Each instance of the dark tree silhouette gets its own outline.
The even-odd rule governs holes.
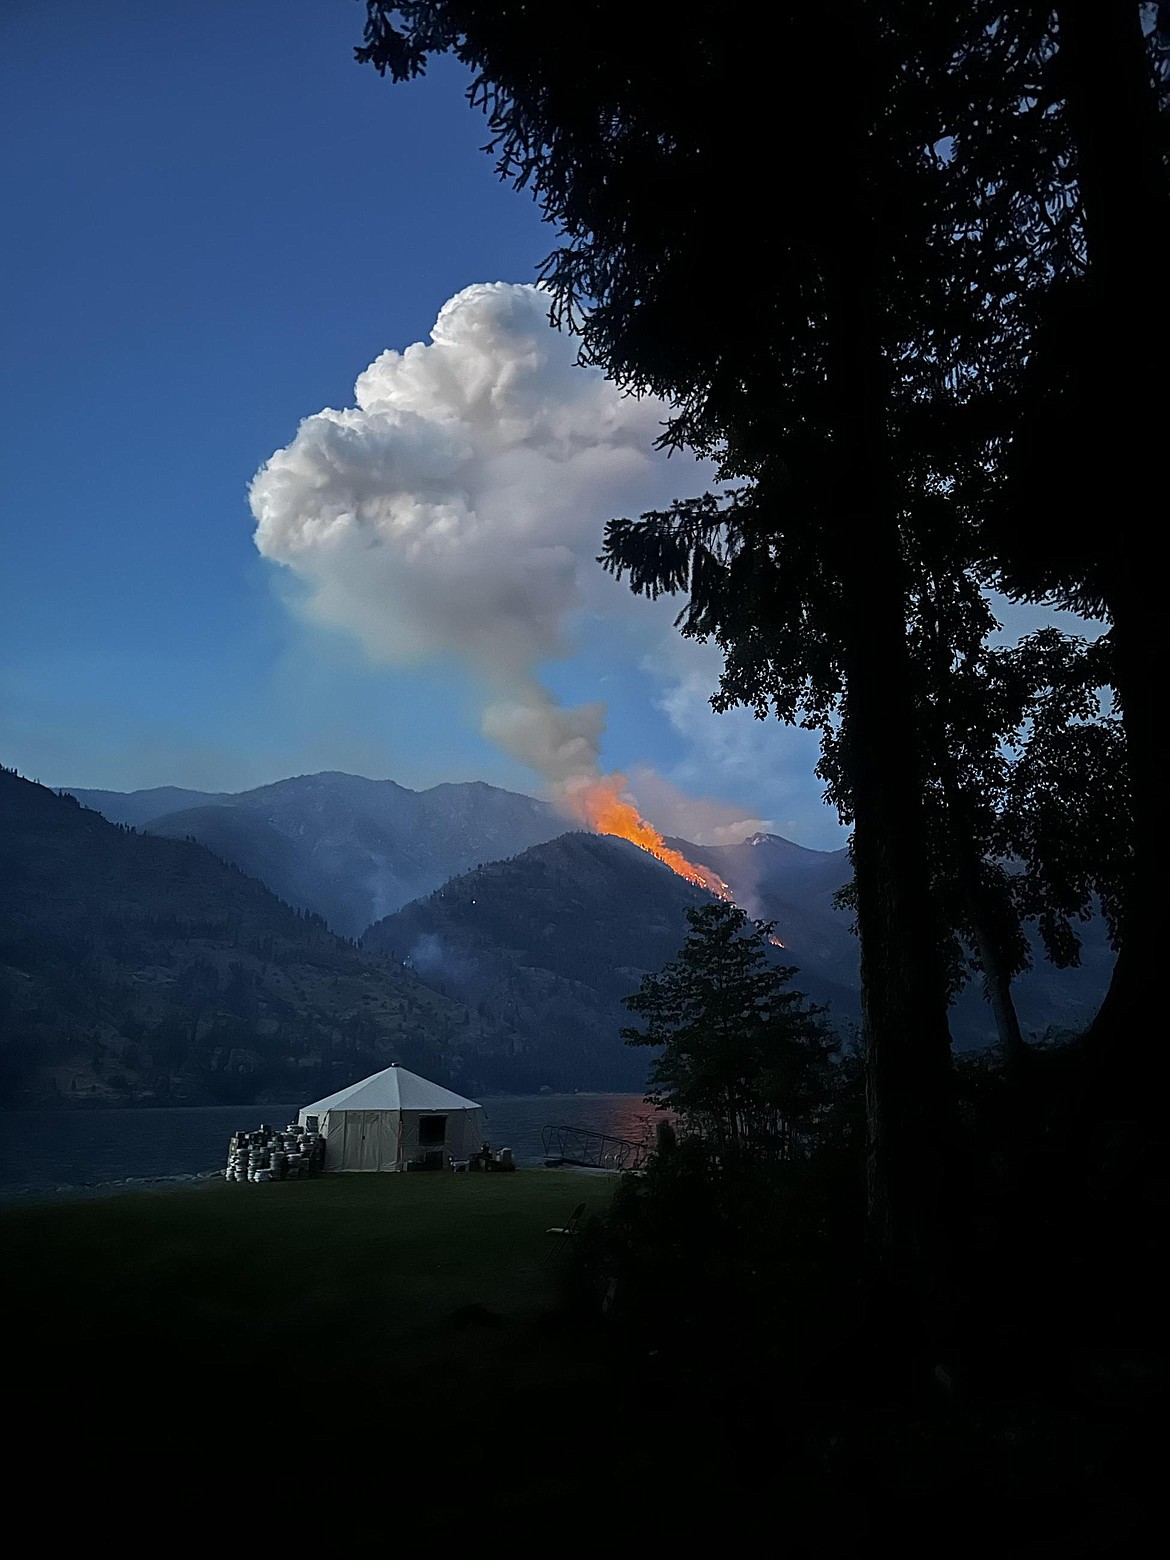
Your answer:
[[[359,57],[399,79],[423,73],[430,53],[450,49],[474,71],[473,101],[485,108],[501,175],[532,189],[564,239],[544,267],[555,320],[580,330],[583,356],[631,387],[660,393],[679,409],[663,441],[719,456],[725,477],[752,485],[722,522],[753,533],[752,550],[786,578],[780,600],[754,592],[751,631],[773,641],[808,638],[816,668],[840,698],[851,735],[854,842],[869,1076],[869,1204],[875,1244],[890,1272],[907,1275],[938,1265],[957,1181],[957,1124],[943,970],[937,954],[912,669],[906,635],[905,449],[926,449],[925,406],[947,387],[954,341],[973,331],[978,299],[944,285],[931,250],[945,165],[938,152],[940,113],[925,85],[955,52],[949,19],[902,6],[773,7],[766,48],[744,47],[758,33],[756,10],[736,5],[663,29],[657,12],[599,3],[578,14],[571,51],[521,4],[374,4]],[[727,215],[768,210],[747,249]],[[816,680],[802,660],[792,675]]]
[[[957,989],[972,968],[980,974],[1004,1055],[1014,1066],[1026,1050],[1011,995],[1011,981],[1032,962],[1024,924],[1037,922],[1048,959],[1061,967],[1079,962],[1079,940],[1071,925],[1103,909],[1114,948],[1119,940],[1121,903],[1130,868],[1132,831],[1125,774],[1125,742],[1116,716],[1101,711],[1100,691],[1109,681],[1109,641],[1088,642],[1045,628],[1010,648],[991,648],[986,635],[998,625],[971,575],[929,578],[915,597],[909,634],[920,679],[920,733],[925,746],[926,800],[932,851],[932,875],[953,987]],[[822,767],[834,796],[847,795],[848,771],[837,732],[829,732]]]
[[[690,931],[682,950],[659,973],[645,976],[639,991],[625,999],[625,1005],[646,1027],[624,1027],[622,1035],[629,1045],[661,1047],[650,1071],[648,1101],[678,1111],[690,1127],[699,1131],[719,1155],[768,1159],[791,1158],[810,1131],[829,1092],[828,1081],[835,1041],[820,1016],[823,1010],[808,1007],[801,993],[789,988],[796,969],[777,965],[770,956],[771,923],[752,921],[738,905],[718,901],[686,910]]]
[[[1060,967],[1079,962],[1080,941],[1073,923],[1086,921],[1097,908],[1105,917],[1113,947],[1122,945],[1134,856],[1134,822],[1128,780],[1128,752],[1122,721],[1116,713],[1101,713],[1099,690],[1110,681],[1111,635],[1087,645],[1048,629],[999,654],[1005,680],[1017,682],[1023,695],[1020,706],[1029,726],[1027,739],[1005,774],[994,838],[999,853],[1018,862],[1022,870],[1010,880],[1014,899],[1021,916],[1037,922],[1048,957]]]
[[[1170,266],[1170,169],[1166,127],[1170,96],[1170,23],[1165,5],[974,1],[971,31],[948,79],[957,280],[979,288],[994,326],[986,461],[972,468],[970,496],[989,570],[1012,594],[1109,618],[1112,675],[1125,732],[1129,790],[1134,818],[1153,819],[1160,801],[1161,572],[1149,566],[1150,520],[1165,508],[1164,483],[1156,453],[1164,439],[1164,397],[1152,389],[1170,354],[1170,317],[1157,300],[1155,280]],[[1122,944],[1108,996],[1088,1037],[1095,1108],[1128,1114],[1161,1098],[1167,1057],[1144,1012],[1156,952],[1160,866],[1149,831],[1145,844],[1134,843]]]
[[[1124,744],[1115,719],[1100,716],[1097,690],[1110,679],[1108,639],[1089,644],[1047,629],[1009,649],[989,647],[988,636],[998,625],[974,574],[940,558],[923,525],[910,566],[908,641],[912,652],[937,941],[953,993],[972,967],[980,972],[1005,1053],[1017,1060],[1024,1045],[1011,996],[1011,981],[1030,961],[1020,919],[1038,920],[1050,958],[1062,965],[1077,961],[1071,919],[1087,919],[1098,895],[1115,934],[1131,836],[1125,782]],[[634,522],[617,520],[608,527],[603,561],[648,594],[689,592],[678,622],[684,636],[716,639],[727,657],[715,708],[740,705],[821,731],[826,798],[852,823],[852,756],[830,623],[819,637],[813,628],[818,602],[796,592],[783,554],[764,550],[740,509],[710,496]],[[775,603],[782,603],[785,632],[777,633]],[[853,885],[840,898],[856,908]]]

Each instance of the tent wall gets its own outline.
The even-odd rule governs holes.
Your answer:
[[[454,1157],[465,1158],[480,1151],[483,1140],[483,1130],[482,1113],[478,1108],[458,1113],[449,1117],[447,1138],[450,1151]]]
[[[326,1142],[325,1167],[327,1171],[392,1171],[398,1168],[398,1113],[381,1111],[330,1111],[322,1124]]]
[[[402,1111],[403,1159],[409,1161],[425,1151],[426,1146],[421,1143],[420,1122],[423,1118],[446,1115],[446,1132],[443,1146],[451,1158],[466,1158],[480,1150],[482,1142],[482,1115],[479,1109],[458,1111]]]
[[[482,1141],[482,1113],[477,1109],[448,1111],[372,1111],[333,1109],[323,1117],[320,1127],[326,1143],[325,1168],[327,1172],[374,1172],[399,1170],[433,1146],[420,1142],[420,1120],[445,1115],[446,1129],[443,1147],[450,1158],[466,1158],[479,1151]]]

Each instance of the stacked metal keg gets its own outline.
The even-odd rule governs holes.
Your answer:
[[[315,1129],[293,1123],[281,1131],[264,1124],[254,1131],[236,1133],[230,1141],[227,1164],[224,1174],[227,1181],[246,1181],[255,1183],[306,1178],[320,1173],[324,1159],[324,1141]]]

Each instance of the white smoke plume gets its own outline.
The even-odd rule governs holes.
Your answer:
[[[773,820],[757,817],[744,809],[710,797],[693,795],[681,789],[665,776],[647,767],[635,766],[629,776],[631,789],[640,804],[664,834],[702,845],[721,845],[736,844],[755,834],[776,832]]]
[[[428,343],[383,352],[356,381],[354,408],[324,410],[304,420],[291,444],[272,455],[250,486],[256,545],[265,557],[288,567],[308,588],[307,610],[315,619],[356,633],[372,656],[398,664],[456,656],[485,688],[482,730],[493,742],[542,774],[555,790],[574,778],[597,775],[605,708],[599,703],[563,708],[536,677],[540,664],[569,653],[582,614],[600,606],[611,617],[630,596],[602,576],[594,561],[607,517],[639,511],[701,487],[705,479],[690,461],[666,460],[652,448],[667,411],[658,400],[625,396],[598,373],[577,367],[573,341],[549,327],[546,297],[535,287],[496,283],[470,286],[443,306]]]
[[[547,296],[532,286],[497,283],[470,286],[443,305],[428,343],[383,352],[356,380],[354,407],[317,412],[258,472],[249,490],[257,547],[265,557],[288,568],[307,589],[305,609],[314,619],[357,635],[371,657],[398,665],[455,658],[482,688],[481,731],[491,742],[544,777],[549,796],[580,822],[657,847],[624,776],[600,774],[606,711],[601,701],[564,707],[539,678],[542,665],[569,654],[586,631],[624,618],[653,649],[642,666],[666,688],[659,707],[702,757],[703,774],[683,781],[702,789],[720,768],[742,780],[760,753],[758,723],[711,715],[705,699],[718,680],[720,657],[713,647],[685,643],[671,627],[678,602],[647,603],[606,577],[595,563],[605,521],[615,513],[635,514],[711,485],[711,469],[682,456],[668,459],[652,447],[669,412],[662,401],[625,396],[599,373],[578,367],[574,340],[549,327]],[[633,790],[672,833],[712,842],[744,837],[764,822],[715,803],[690,800],[646,769],[636,772]],[[710,727],[727,731],[721,744]]]
[[[551,693],[534,680],[525,686],[517,688],[511,701],[495,701],[484,709],[481,726],[484,735],[502,750],[537,771],[557,790],[578,778],[600,773],[600,746],[605,727],[605,706],[597,701],[567,709],[559,705]]]

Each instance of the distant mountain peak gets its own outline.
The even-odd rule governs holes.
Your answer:
[[[426,788],[418,794],[427,794],[431,792],[453,790],[484,792],[491,792],[503,795],[525,795],[525,793],[509,792],[502,788],[481,780],[470,780],[468,781],[449,781],[439,782],[432,786]]]
[[[409,790],[392,779],[373,779],[343,771],[321,771],[287,777],[236,793],[236,797],[241,799],[255,794],[315,786],[320,789],[335,788],[340,785],[350,788],[390,788],[396,791]]]
[[[165,790],[127,795],[79,790],[77,799],[116,821],[171,837],[194,837],[220,857],[263,882],[289,904],[321,913],[336,932],[357,937],[370,923],[482,862],[507,858],[560,833],[565,824],[546,803],[481,782],[446,782],[418,792],[391,780],[374,780],[336,770],[290,777],[231,796]]]
[[[798,852],[805,856],[827,857],[840,854],[840,851],[825,851],[802,845],[776,833],[770,832],[757,832],[742,840],[742,846],[755,848],[764,847],[779,848],[787,852]]]

